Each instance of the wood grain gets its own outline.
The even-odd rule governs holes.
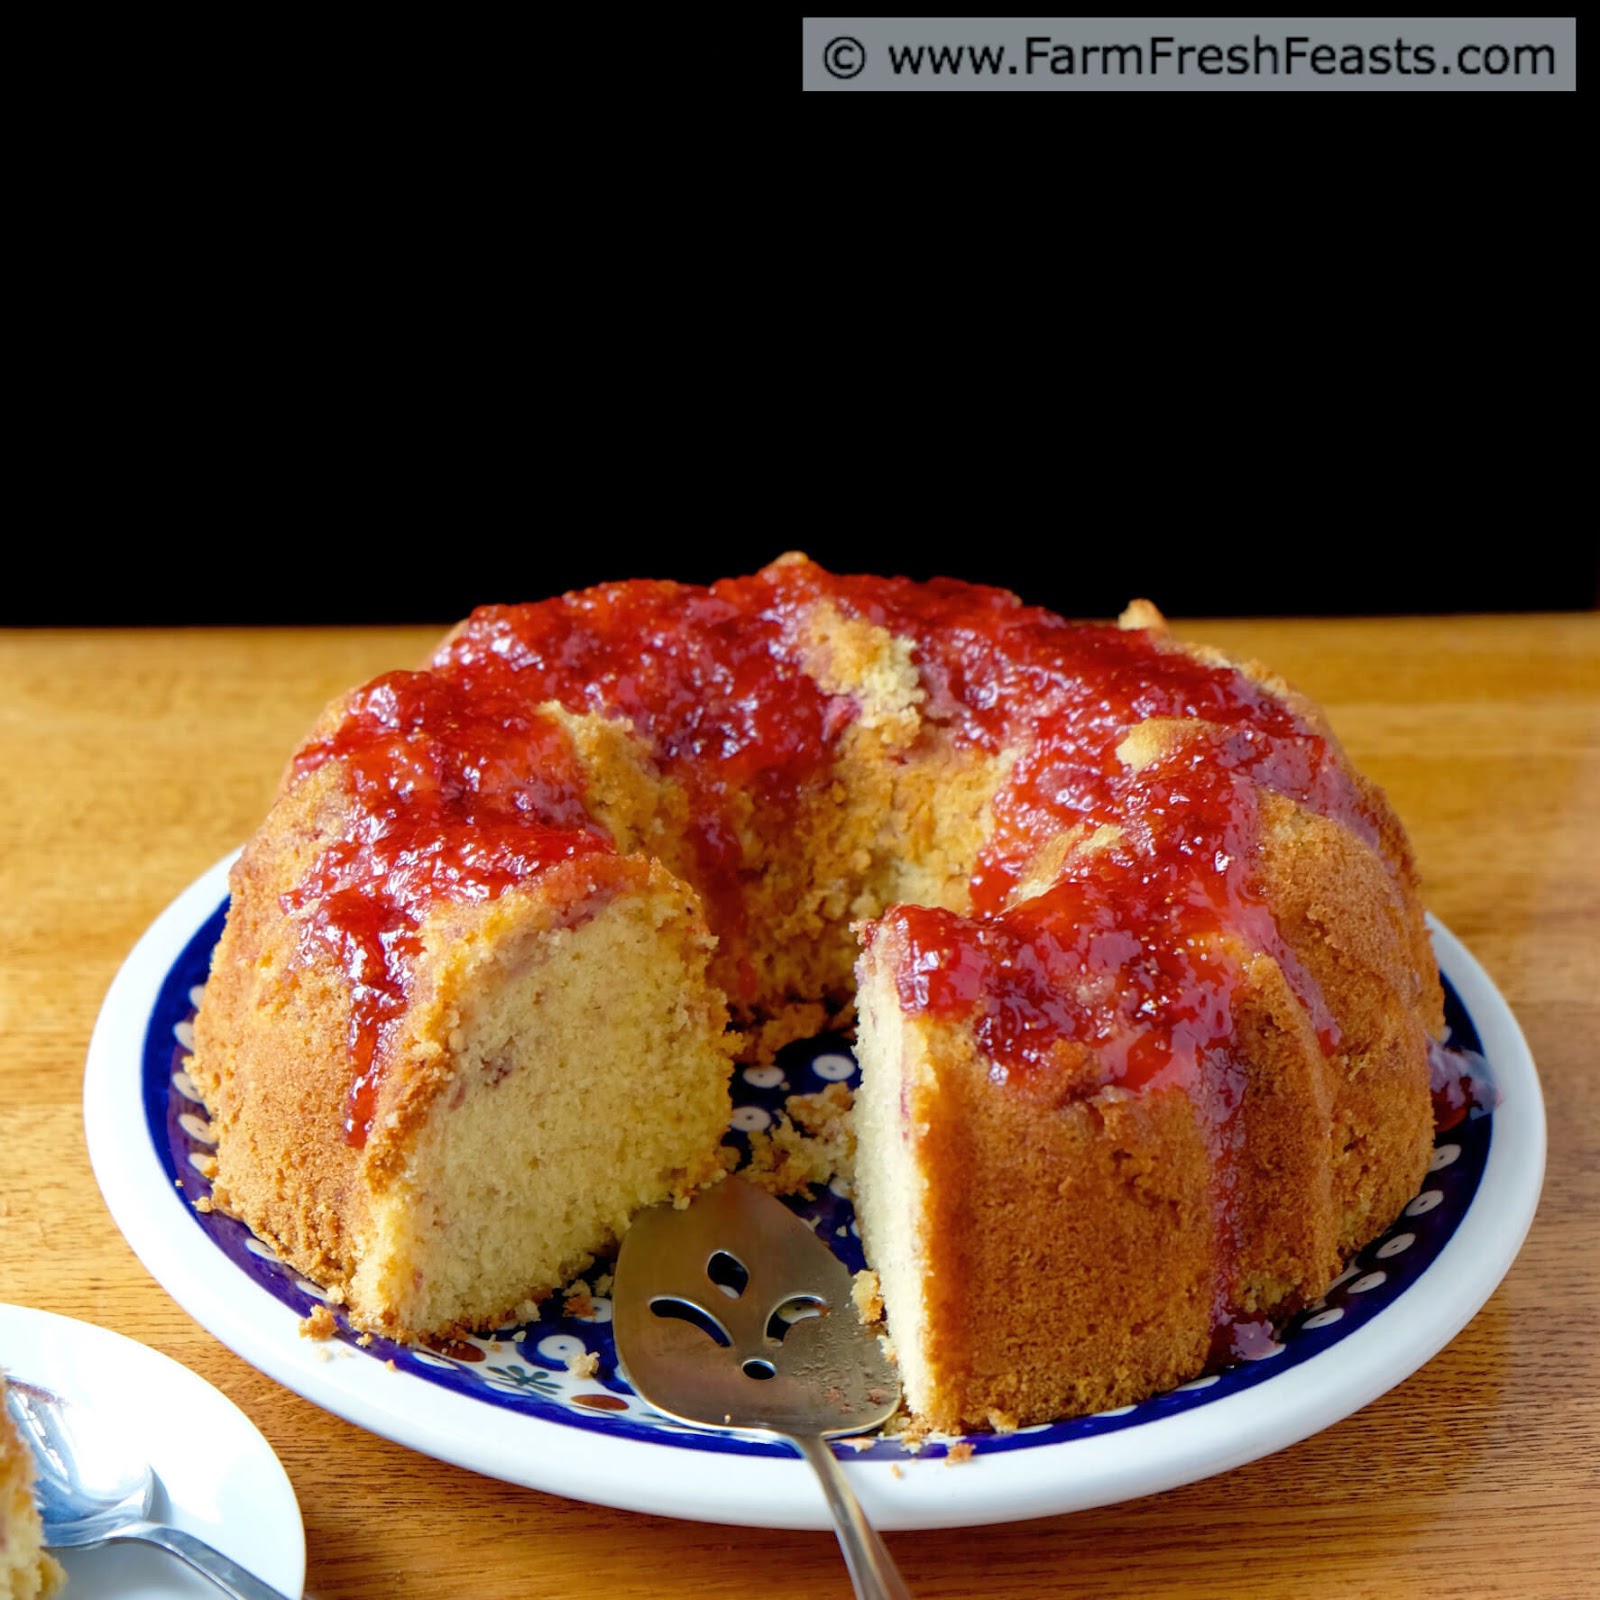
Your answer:
[[[1600,617],[1582,616],[1189,624],[1179,631],[1263,659],[1324,703],[1354,760],[1387,788],[1415,843],[1432,909],[1472,948],[1510,1001],[1530,1039],[1551,1113],[1549,1167],[1541,1208],[1521,1257],[1487,1307],[1437,1359],[1361,1412],[1303,1443],[1209,1481],[1099,1511],[979,1529],[889,1536],[917,1595],[1022,1600],[1046,1596],[1575,1596],[1593,1594],[1600,1563],[1600,693]],[[849,1596],[832,1536],[666,1521],[518,1489],[425,1458],[346,1424],[263,1377],[189,1320],[131,1254],[98,1195],[85,1151],[79,1104],[85,1047],[104,991],[133,943],[171,898],[257,825],[289,751],[328,697],[376,672],[415,663],[435,639],[432,629],[21,631],[0,636],[0,1299],[117,1328],[188,1365],[246,1410],[279,1454],[299,1496],[308,1538],[308,1592],[320,1600],[518,1596]]]

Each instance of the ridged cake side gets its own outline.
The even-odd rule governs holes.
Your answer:
[[[1235,1356],[1272,1321],[1320,1297],[1346,1257],[1389,1223],[1422,1182],[1433,1140],[1427,1045],[1442,1029],[1440,994],[1404,836],[1382,797],[1331,747],[1355,798],[1346,823],[1253,784],[1241,797],[1228,845],[1249,852],[1244,884],[1221,916],[1153,921],[1126,885],[1163,881],[1162,835],[1114,825],[1063,835],[1024,879],[1007,909],[1025,917],[1059,885],[1088,886],[1071,906],[1119,947],[1115,960],[1063,981],[1058,998],[1072,1020],[1042,1015],[1028,1025],[1059,1030],[1050,1072],[985,1051],[970,1024],[986,1005],[1027,1002],[984,992],[965,1013],[930,1009],[917,981],[950,962],[951,943],[919,944],[917,919],[893,908],[869,933],[858,970],[863,1086],[857,1100],[856,1208],[912,1410],[943,1430],[1024,1425],[1135,1402]],[[1135,1070],[1147,1017],[1133,1010],[1111,1034],[1092,1032],[1105,983],[1173,969],[1161,941],[1175,939],[1197,986],[1228,973],[1204,999],[1226,1015],[1196,1018],[1187,1037],[1166,1038],[1142,1076]],[[1211,769],[1231,731],[1197,718],[1136,723],[1117,743],[1123,781]],[[1218,846],[1201,823],[1181,846],[1201,857]],[[994,924],[972,926],[975,950]]]
[[[345,1304],[355,1326],[403,1338],[499,1324],[528,1301],[557,1289],[617,1239],[638,1207],[685,1195],[721,1175],[730,1049],[723,995],[706,979],[713,945],[693,890],[647,858],[597,849],[549,862],[491,899],[431,899],[412,932],[404,1006],[383,1021],[382,1070],[357,1123],[352,1043],[362,1027],[360,985],[308,935],[315,903],[293,916],[283,910],[333,840],[351,832],[345,776],[330,763],[288,789],[231,874],[232,905],[197,1019],[191,1074],[210,1111],[217,1144],[212,1198]]]

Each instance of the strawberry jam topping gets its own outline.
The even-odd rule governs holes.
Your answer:
[[[665,774],[683,786],[689,802],[691,840],[711,927],[724,941],[741,942],[747,927],[741,880],[747,868],[738,822],[752,807],[769,832],[780,829],[806,781],[826,768],[838,737],[856,715],[852,701],[825,693],[799,665],[792,636],[823,575],[808,564],[779,564],[749,578],[723,580],[707,588],[656,580],[608,584],[539,604],[481,607],[441,650],[434,669],[472,691],[558,702],[573,713],[597,712],[627,720]]]
[[[1258,790],[1242,778],[1241,765],[1211,743],[1188,744],[1107,786],[1105,796],[1083,816],[1091,828],[1115,814],[1116,823],[1070,857],[1043,891],[973,918],[930,908],[896,907],[887,919],[900,929],[905,956],[896,978],[903,1007],[970,1021],[997,1078],[1035,1081],[1032,1091],[1047,1098],[1076,1098],[1110,1083],[1137,1090],[1157,1079],[1193,1084],[1196,1061],[1225,1044],[1235,1032],[1232,1000],[1242,978],[1240,962],[1259,950],[1274,956],[1308,1012],[1325,1051],[1337,1048],[1339,1033],[1316,984],[1285,944],[1251,870],[1258,832]],[[981,863],[972,898],[981,907],[1017,882],[1004,842]]]
[[[299,751],[293,769],[298,781],[336,757],[355,805],[355,825],[323,849],[300,884],[285,899],[285,910],[300,914],[301,954],[331,956],[349,982],[351,1077],[345,1129],[348,1141],[361,1146],[370,1130],[387,1034],[404,1012],[424,914],[437,903],[488,901],[558,862],[611,848],[584,808],[582,776],[566,733],[555,721],[512,699],[465,694],[460,687],[431,674],[392,673],[351,696],[339,727]]]
[[[899,991],[906,1008],[969,1019],[998,1076],[1044,1098],[1069,1099],[1105,1084],[1187,1083],[1231,1034],[1231,1004],[1246,951],[1263,949],[1277,957],[1330,1049],[1336,1036],[1314,984],[1285,950],[1249,867],[1257,846],[1257,785],[1276,790],[1371,837],[1374,822],[1318,732],[1285,703],[1234,669],[1197,660],[1147,632],[1071,624],[999,590],[953,581],[836,577],[800,560],[703,587],[654,580],[607,585],[529,605],[481,607],[441,647],[428,672],[386,675],[350,697],[342,723],[297,755],[298,780],[337,760],[357,815],[286,901],[302,920],[302,953],[331,953],[351,980],[353,1078],[348,1137],[364,1140],[391,1026],[403,1013],[424,915],[434,903],[490,900],[561,861],[613,848],[586,808],[584,777],[565,731],[541,704],[626,720],[663,773],[687,791],[699,888],[714,932],[737,952],[745,935],[743,826],[780,839],[803,791],[824,778],[859,708],[852,696],[828,694],[801,665],[797,633],[819,599],[910,640],[928,724],[955,743],[1018,754],[992,804],[994,826],[971,883],[972,916],[898,906],[886,918],[904,935]],[[1042,846],[1068,828],[1105,831],[1042,883],[1029,878]],[[1192,730],[1131,762],[1118,749],[1130,730],[1150,719],[1180,719]]]
[[[889,913],[905,949],[896,979],[903,1007],[970,1021],[997,1075],[1047,1098],[1074,1098],[1111,1082],[1135,1089],[1161,1077],[1192,1083],[1198,1058],[1231,1038],[1240,959],[1259,949],[1274,955],[1307,1008],[1325,1049],[1337,1046],[1337,1031],[1314,982],[1285,946],[1251,869],[1258,842],[1258,787],[1277,791],[1374,839],[1376,822],[1319,733],[1284,702],[1233,668],[1200,661],[1145,631],[1075,625],[991,591],[942,590],[925,606],[916,587],[875,580],[862,610],[917,641],[916,658],[931,692],[926,712],[985,748],[1022,751],[992,805],[995,824],[971,883],[973,916],[899,906]],[[1095,841],[1013,905],[1019,886],[1044,845],[1073,828]],[[1184,724],[1135,764],[1121,746],[1131,730],[1152,719]]]
[[[1491,1078],[1486,1058],[1478,1051],[1451,1047],[1429,1041],[1430,1086],[1436,1129],[1440,1132],[1451,1130],[1466,1120],[1486,1114],[1498,1104],[1499,1093]]]

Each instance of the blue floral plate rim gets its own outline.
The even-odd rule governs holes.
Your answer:
[[[136,945],[109,988],[86,1058],[84,1116],[91,1159],[105,1202],[137,1256],[182,1307],[251,1365],[338,1416],[429,1455],[535,1489],[661,1515],[772,1527],[830,1527],[811,1471],[779,1444],[682,1429],[644,1408],[611,1365],[604,1296],[450,1351],[301,1338],[299,1328],[319,1292],[252,1244],[239,1224],[199,1217],[193,1206],[206,1184],[188,1157],[203,1149],[204,1130],[181,1095],[182,1026],[223,908],[235,851],[175,898]],[[1476,1314],[1509,1269],[1532,1221],[1543,1179],[1546,1122],[1536,1069],[1516,1019],[1481,966],[1447,928],[1429,918],[1458,1042],[1482,1050],[1499,1097],[1493,1112],[1441,1136],[1418,1207],[1361,1254],[1321,1304],[1300,1315],[1265,1362],[1232,1368],[1134,1408],[1006,1436],[978,1436],[972,1458],[951,1471],[939,1440],[914,1457],[891,1441],[839,1447],[871,1517],[884,1529],[971,1525],[1067,1512],[1176,1487],[1281,1449],[1356,1411],[1430,1360]],[[823,1041],[789,1052],[777,1074],[744,1075],[736,1084],[736,1127],[757,1127],[784,1095],[848,1078],[852,1065],[845,1050]],[[849,1259],[848,1201],[824,1192],[809,1210],[820,1231]],[[574,1380],[565,1359],[592,1349],[604,1364],[598,1381]]]

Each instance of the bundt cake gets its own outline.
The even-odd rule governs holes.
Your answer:
[[[0,1600],[47,1600],[59,1590],[65,1577],[59,1565],[43,1548],[41,1520],[33,1498],[34,1460],[6,1410],[6,1375],[0,1370]]]
[[[856,1012],[863,1079],[856,1109],[856,1207],[912,1409],[940,1428],[1010,1426],[1121,1404],[1192,1377],[1271,1319],[1320,1296],[1347,1255],[1387,1225],[1420,1184],[1432,1142],[1428,1044],[1442,1032],[1441,997],[1406,839],[1381,793],[1352,769],[1317,708],[1260,667],[1173,641],[1155,607],[1136,601],[1116,627],[1075,624],[978,584],[832,575],[799,555],[708,587],[638,580],[475,613],[447,635],[423,671],[389,673],[331,705],[289,764],[271,813],[232,871],[230,910],[196,1022],[192,1072],[218,1136],[213,1197],[342,1301],[355,1326],[403,1338],[493,1325],[564,1282],[618,1238],[638,1208],[721,1176],[730,1058]]]

